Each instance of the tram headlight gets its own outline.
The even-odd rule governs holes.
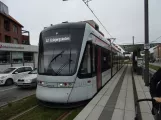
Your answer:
[[[61,87],[65,88],[69,88],[73,87],[74,83],[58,83],[58,87],[60,87],[61,89]]]
[[[36,82],[38,83],[38,85],[44,86],[45,84],[45,82],[41,81]]]

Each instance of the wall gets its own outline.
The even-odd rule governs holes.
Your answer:
[[[0,29],[1,37],[1,41],[0,42],[5,42],[5,35],[10,36],[11,36],[11,43],[13,43],[13,38],[19,39],[18,40],[19,44],[22,44],[22,34],[21,30],[22,30],[21,26],[15,23],[11,20],[10,20],[6,17],[1,14],[0,13],[1,25],[1,31]],[[6,31],[4,28],[4,19],[6,19],[10,21],[10,31]],[[18,33],[13,32],[13,25],[16,25],[18,28]]]
[[[25,41],[29,44],[27,45],[30,45],[29,36],[24,35],[23,34],[21,38],[22,42]]]
[[[38,59],[38,46],[28,45],[24,45],[14,44],[4,43],[0,43],[0,51],[14,51],[29,52],[33,52],[34,53],[33,58],[34,56],[33,60],[34,58],[34,63],[24,63],[25,66],[29,66],[36,67],[37,69]],[[0,71],[1,71],[9,67],[11,67],[11,64],[5,65],[0,64]],[[23,66],[23,62],[22,64],[12,64],[13,67],[19,66]],[[18,48],[21,47],[21,49]]]
[[[154,50],[154,58],[157,59],[159,58],[161,61],[161,45],[158,45]]]
[[[32,45],[27,45],[17,44],[5,43],[1,43],[0,41],[0,50],[7,51],[17,51],[30,52],[38,52],[38,46]]]
[[[36,69],[38,66],[38,53],[34,53],[34,55],[35,67]]]

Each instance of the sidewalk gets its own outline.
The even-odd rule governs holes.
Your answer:
[[[138,99],[149,98],[151,98],[149,91],[149,88],[145,86],[145,84],[141,76],[139,75],[134,74],[134,76],[136,88]],[[151,113],[152,105],[152,103],[150,102],[141,102],[140,104],[139,102],[142,118],[142,120],[154,120],[154,118]]]
[[[134,120],[135,118],[135,101],[138,99],[146,98],[150,98],[149,88],[144,86],[144,81],[142,80],[142,76],[141,76],[134,74],[134,79],[132,79],[132,75],[131,66],[132,65],[128,65],[127,70],[125,65],[113,78],[112,78],[110,82],[106,84],[104,88],[96,95],[82,111],[78,114],[74,120]],[[154,120],[154,118],[151,113],[151,108],[152,106],[150,102],[142,102],[138,105],[140,105],[140,109],[142,118],[142,120]]]

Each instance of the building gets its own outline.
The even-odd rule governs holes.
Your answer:
[[[157,61],[161,61],[161,44],[157,45],[154,49],[154,57]]]
[[[27,31],[22,30],[23,26],[24,25],[22,25],[16,20],[11,16],[9,15],[8,11],[8,7],[1,2],[0,3],[0,42],[7,43],[23,44],[27,44],[28,45],[30,44],[29,37],[29,32]],[[24,35],[25,32],[28,35]]]
[[[33,66],[34,68],[37,67],[38,57],[38,46],[28,45],[13,44],[9,43],[0,43],[0,71],[1,71],[7,68],[7,67],[22,66]]]
[[[30,66],[37,67],[38,51],[38,46],[36,46],[30,45],[29,32],[24,30],[22,30],[23,26],[22,24],[21,24],[15,19],[11,16],[9,15],[8,8],[4,3],[0,2],[0,72],[8,67],[9,67],[29,65]]]

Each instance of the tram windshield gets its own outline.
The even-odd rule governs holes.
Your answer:
[[[41,33],[40,37],[39,54],[39,67],[38,72],[39,74],[55,76],[67,76],[72,75],[75,73],[79,56],[82,41],[84,33],[84,29],[54,29]]]

